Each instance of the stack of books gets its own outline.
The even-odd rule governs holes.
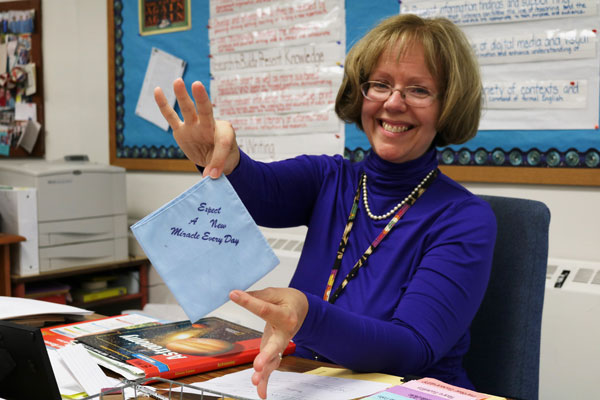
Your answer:
[[[118,276],[96,276],[81,283],[80,287],[74,290],[72,294],[73,300],[80,303],[87,303],[113,297],[127,295],[127,287],[123,285],[118,284]]]
[[[67,304],[67,300],[69,299],[69,295],[70,285],[56,281],[49,281],[45,282],[34,282],[26,286],[25,297],[33,299],[61,304]]]
[[[196,323],[184,321],[138,327],[122,328],[103,333],[78,337],[75,342],[82,343],[99,364],[131,380],[135,379],[157,377],[171,379],[252,362],[260,350],[261,332],[215,317],[202,318]],[[295,344],[291,341],[283,354],[289,354],[295,350]]]

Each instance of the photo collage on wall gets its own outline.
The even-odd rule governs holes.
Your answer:
[[[0,13],[0,151],[0,155],[8,157],[11,148],[21,147],[29,153],[33,150],[40,128],[38,123],[36,106],[32,101],[32,97],[36,92],[35,64],[31,60],[32,36],[34,29],[35,10],[11,10]]]

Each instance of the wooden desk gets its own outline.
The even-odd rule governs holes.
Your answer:
[[[279,371],[303,373],[321,367],[340,367],[338,365],[292,356],[284,356],[278,369]],[[196,383],[223,376],[235,372],[247,369],[252,367],[252,363],[227,368],[189,376],[180,378],[176,380],[177,383],[188,384]],[[198,395],[184,394],[182,399],[187,400],[195,400],[202,398]],[[151,385],[160,389],[169,389],[169,384],[162,382]],[[179,399],[179,389],[175,387],[176,389],[172,391],[173,399]],[[222,399],[222,397],[217,397],[205,395],[203,400]]]
[[[321,367],[342,368],[338,365],[307,359],[291,356],[285,356],[282,360],[278,371],[293,372],[303,373]],[[240,371],[252,367],[252,364],[245,364],[223,369],[217,370],[195,375],[185,377],[177,379],[176,382],[186,384],[201,382],[214,378],[223,376],[227,374]],[[194,395],[186,394],[181,398],[185,400],[195,400],[200,399],[200,395]],[[164,383],[157,383],[151,386],[159,388],[169,388],[168,384]],[[221,399],[223,397],[214,397],[205,395],[204,400]],[[172,398],[179,399],[178,395]],[[507,397],[506,400],[514,400]]]
[[[318,361],[292,356],[285,356],[282,360],[278,370],[282,371],[303,373],[319,367],[340,367],[337,365]],[[223,376],[235,372],[247,369],[252,367],[252,363],[248,364],[244,364],[223,369],[211,371],[205,373],[183,377],[176,380],[178,382],[187,384],[197,382],[202,382],[214,378]],[[162,384],[157,384],[156,387],[166,387]]]

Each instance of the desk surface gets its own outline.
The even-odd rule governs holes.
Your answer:
[[[278,370],[282,371],[303,373],[319,367],[339,367],[338,365],[307,359],[291,356],[285,356],[282,360]],[[192,383],[205,381],[214,378],[226,375],[230,373],[237,372],[252,367],[252,364],[244,364],[240,365],[190,376],[184,377],[177,379],[177,382],[188,384]],[[166,387],[166,384],[156,384],[155,387]]]
[[[291,356],[284,356],[278,369],[279,371],[303,373],[321,367],[335,367],[340,368],[338,365],[307,359]],[[250,368],[252,368],[252,364],[248,363],[232,367],[180,378],[175,380],[178,383],[189,384],[201,382]],[[150,385],[159,389],[168,389],[170,384],[163,382],[151,384]],[[199,395],[184,394],[181,398],[184,400],[197,400],[201,398]],[[207,395],[202,398],[205,400],[222,399],[222,397]],[[170,394],[177,393],[173,398],[179,399],[180,393],[176,386]]]
[[[320,367],[325,367],[340,368],[339,365],[291,356],[285,356],[282,360],[278,370],[282,371],[303,373]],[[180,378],[176,380],[178,383],[189,384],[204,381],[231,373],[240,371],[252,367],[252,364],[243,364],[237,366],[190,376]],[[157,383],[152,385],[157,388],[167,388],[170,386],[165,383]],[[184,399],[195,399],[198,397],[188,396],[189,397],[184,396]],[[205,399],[212,399],[217,397],[211,397],[205,396]],[[510,398],[506,398],[506,400],[511,400]]]

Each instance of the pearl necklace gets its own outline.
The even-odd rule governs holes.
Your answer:
[[[368,203],[367,194],[367,177],[366,173],[363,173],[362,180],[362,184],[363,200],[364,206],[369,217],[374,220],[381,220],[389,218],[391,216],[399,209],[418,193],[418,192],[427,182],[429,180],[436,170],[437,169],[432,169],[426,176],[413,190],[413,191],[400,202],[389,211],[382,215],[374,215],[371,211]]]

